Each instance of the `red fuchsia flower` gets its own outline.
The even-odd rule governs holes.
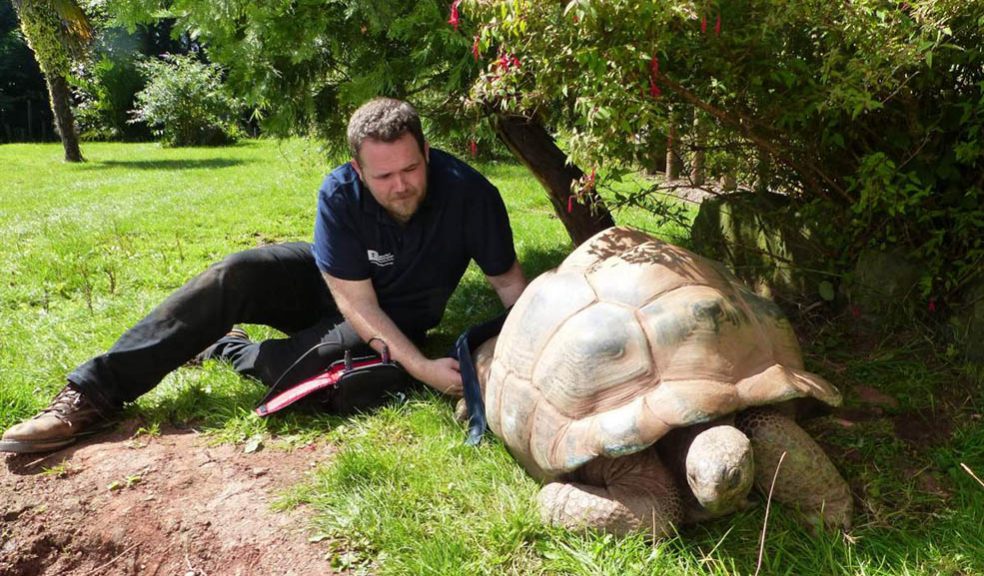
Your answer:
[[[568,214],[572,213],[574,196],[571,194],[568,198],[567,208],[567,212]]]
[[[510,61],[511,65],[516,68],[520,68],[521,66],[521,61],[514,55],[510,57]]]
[[[458,7],[462,0],[454,0],[451,5],[451,10],[449,19],[448,23],[452,25],[455,31],[458,31],[460,19],[460,16]]]
[[[858,318],[861,316],[861,312],[860,308],[856,305],[852,305],[850,309],[851,314],[854,318]]]
[[[935,298],[930,298],[928,304],[928,311],[931,313],[935,313],[937,309],[937,303]]]
[[[717,16],[715,25],[714,30],[716,36],[719,36],[721,32],[721,17],[719,13]]]
[[[649,92],[651,97],[656,98],[661,95],[661,90],[657,84],[657,80],[659,75],[659,62],[658,58],[655,54],[651,59],[650,64],[650,88]]]
[[[478,150],[477,146],[477,142],[473,139],[472,138],[469,142],[469,150],[472,158],[478,157],[477,156]]]
[[[479,36],[476,35],[474,39],[473,45],[471,50],[474,58],[475,62],[478,62],[480,57],[480,51]]]
[[[701,19],[700,30],[701,28],[701,33],[704,34],[707,32],[707,20],[706,15],[702,15]]]
[[[596,169],[593,167],[592,171],[587,180],[587,189],[594,189],[595,185],[596,177]]]

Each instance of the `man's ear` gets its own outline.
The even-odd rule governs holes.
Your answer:
[[[424,143],[423,150],[426,164],[427,163],[429,163],[429,152],[430,150],[429,145],[429,141],[425,140]]]
[[[359,163],[357,157],[353,157],[350,161],[353,168],[357,173],[360,179],[364,181],[362,170],[362,168]]]

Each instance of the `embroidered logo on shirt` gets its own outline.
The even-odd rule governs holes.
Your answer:
[[[374,250],[367,250],[368,258],[371,263],[381,267],[390,266],[394,264],[395,258],[393,254],[380,254]]]

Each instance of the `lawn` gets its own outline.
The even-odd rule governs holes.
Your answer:
[[[272,242],[310,239],[317,186],[331,164],[316,146],[302,141],[251,141],[226,149],[162,149],[152,144],[85,144],[86,164],[66,165],[57,145],[0,145],[0,244],[5,274],[0,290],[0,425],[3,429],[40,409],[64,383],[64,375],[79,363],[109,347],[120,333],[186,280],[230,252]],[[752,574],[757,571],[764,504],[730,518],[687,528],[677,538],[661,541],[568,533],[542,526],[535,510],[536,486],[495,439],[468,448],[449,401],[424,391],[374,414],[345,419],[297,413],[262,421],[249,412],[264,390],[214,362],[201,369],[180,369],[128,410],[150,427],[167,422],[195,426],[219,442],[245,443],[261,437],[270,448],[286,450],[318,438],[337,445],[336,459],[282,495],[278,507],[307,506],[312,512],[311,538],[329,543],[335,565],[358,574]],[[981,379],[965,375],[931,353],[927,341],[902,335],[873,343],[844,322],[813,325],[803,348],[809,365],[842,387],[850,407],[862,415],[841,426],[829,418],[812,423],[810,429],[829,448],[854,489],[859,506],[851,534],[810,536],[782,508],[771,508],[760,568],[761,574],[984,574],[984,489],[961,466],[984,472],[984,436],[980,405]],[[502,191],[511,216],[520,258],[529,276],[557,264],[571,246],[536,181],[515,164],[490,162],[477,165]],[[464,326],[496,313],[495,297],[473,267],[454,296],[441,328],[432,335],[429,353],[440,354]],[[687,242],[686,231],[638,213],[617,214],[618,222],[643,227],[671,241]],[[875,388],[898,402],[873,411],[858,392]],[[251,336],[273,336],[268,328],[249,326]]]

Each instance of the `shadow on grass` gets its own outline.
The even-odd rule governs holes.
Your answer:
[[[241,159],[218,158],[204,159],[158,160],[109,160],[88,162],[83,169],[92,170],[118,168],[144,170],[157,170],[162,171],[202,169],[210,169],[229,168],[247,163]]]
[[[423,351],[431,357],[446,354],[450,349],[459,335],[470,327],[495,317],[502,312],[500,301],[491,287],[482,275],[470,272],[462,280],[449,302],[439,328],[430,333]],[[518,256],[527,279],[531,280],[545,271],[556,267],[571,250],[569,245],[564,244],[549,248],[528,250]]]
[[[235,372],[231,365],[220,361],[207,361],[203,366],[178,370],[163,386],[163,390],[155,391],[140,399],[130,411],[148,427],[166,428],[191,426],[210,435],[212,441],[219,443],[240,443],[258,437],[292,437],[294,441],[308,442],[328,431],[359,417],[369,416],[389,405],[404,402],[422,393],[422,386],[411,381],[404,390],[382,397],[379,405],[345,414],[330,413],[320,402],[318,394],[311,395],[268,417],[256,417],[255,410],[270,390],[258,381]]]

